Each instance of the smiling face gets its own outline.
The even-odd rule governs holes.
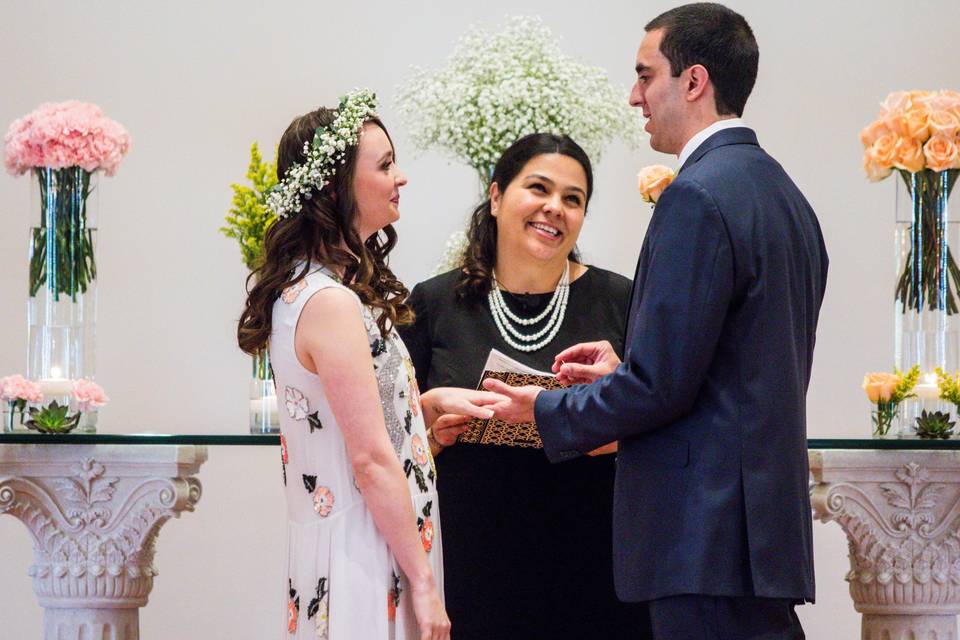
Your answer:
[[[399,219],[399,189],[407,183],[406,178],[395,162],[393,145],[384,130],[374,123],[366,123],[357,150],[357,156],[353,184],[357,210],[355,225],[360,238],[364,241],[376,232]]]
[[[501,194],[495,181],[490,187],[491,213],[497,220],[497,264],[517,258],[522,262],[531,258],[543,261],[564,261],[577,241],[584,219],[587,195],[587,178],[584,169],[578,161],[566,155],[551,153],[536,156],[526,163]]]
[[[685,136],[687,128],[687,104],[684,98],[685,77],[686,71],[678,77],[672,77],[669,60],[660,52],[660,46],[664,33],[664,29],[655,29],[646,33],[639,48],[636,59],[637,80],[631,92],[630,101],[631,105],[642,109],[647,122],[644,128],[650,135],[650,145],[656,151],[678,155],[686,142]]]

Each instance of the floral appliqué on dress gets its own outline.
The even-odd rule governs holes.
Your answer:
[[[329,625],[329,602],[327,584],[327,578],[323,577],[319,579],[316,589],[316,595],[310,602],[308,606],[307,613],[308,620],[316,617],[316,638],[320,639],[324,639],[328,637]]]
[[[288,607],[287,611],[288,615],[288,620],[287,629],[289,634],[296,634],[297,628],[300,602],[298,593],[293,587],[292,580],[288,579]]]
[[[404,363],[406,367],[409,387],[410,391],[407,398],[410,409],[414,416],[418,416],[420,409],[420,395],[415,373],[415,369],[411,359],[405,358]]]
[[[303,290],[307,288],[307,280],[304,278],[298,282],[285,288],[282,292],[280,297],[283,302],[287,304],[292,304]]]
[[[286,410],[291,419],[296,420],[304,420],[309,415],[309,402],[302,392],[295,388],[286,386],[284,394]]]
[[[428,501],[423,508],[422,513],[424,517],[418,517],[417,523],[424,549],[428,554],[431,551],[434,537],[434,526],[430,517],[432,509],[432,501]]]
[[[387,617],[389,622],[395,622],[396,618],[396,612],[400,602],[400,596],[402,592],[402,588],[400,585],[400,578],[396,573],[392,573],[393,586],[387,593]]]
[[[285,436],[281,432],[280,439],[281,457],[283,473],[283,481],[285,487],[287,483],[286,468],[289,459],[288,455],[287,444]]]
[[[314,509],[320,516],[324,518],[330,515],[334,506],[334,497],[332,492],[328,487],[322,486],[316,486],[317,476],[311,475],[303,474],[302,479],[307,492],[313,494]]]

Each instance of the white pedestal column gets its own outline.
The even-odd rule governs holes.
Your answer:
[[[44,636],[46,640],[79,640],[91,638],[115,640],[139,640],[138,610],[146,604],[157,572],[153,565],[155,542],[160,529],[167,520],[193,508],[201,496],[201,484],[194,476],[207,458],[206,447],[171,445],[12,445],[0,445],[0,513],[15,516],[26,525],[34,540],[34,562],[29,571],[39,603],[44,609]]]
[[[855,609],[863,614],[861,639],[866,640],[957,640],[957,615],[960,611],[960,451],[860,450],[818,450],[810,452],[810,465],[814,483],[810,491],[815,517],[824,522],[835,521],[842,527],[848,537],[851,568],[846,577]]]

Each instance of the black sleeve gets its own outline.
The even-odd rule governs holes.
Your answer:
[[[423,284],[418,284],[413,289],[407,301],[414,311],[415,319],[413,324],[401,326],[398,331],[409,353],[414,366],[418,387],[425,392],[428,388],[427,381],[430,368],[432,351],[431,322],[427,297]]]

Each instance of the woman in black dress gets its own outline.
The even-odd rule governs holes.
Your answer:
[[[612,586],[611,519],[615,458],[610,447],[591,456],[552,466],[541,450],[509,446],[456,443],[456,437],[466,429],[465,418],[445,415],[427,432],[438,466],[438,490],[443,510],[445,594],[454,640],[561,638],[643,638],[648,631],[645,607],[618,603]],[[473,213],[463,266],[416,285],[409,299],[417,317],[414,324],[399,328],[423,391],[440,386],[476,387],[491,347],[537,370],[548,371],[556,353],[579,342],[608,339],[621,355],[631,281],[609,271],[580,264],[574,248],[592,191],[592,165],[583,150],[568,137],[535,133],[516,142],[501,157],[494,170],[489,196]]]

